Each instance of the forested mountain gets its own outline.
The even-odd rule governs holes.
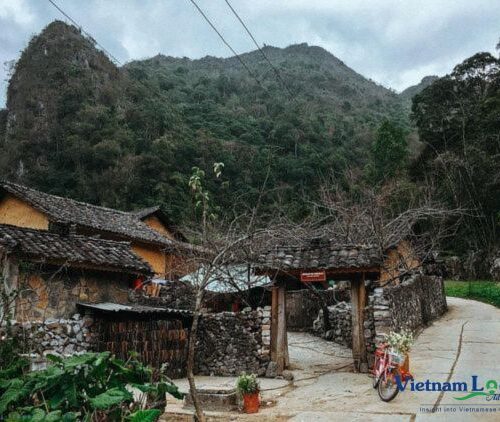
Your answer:
[[[452,73],[444,78],[426,77],[421,83],[398,94],[361,76],[324,49],[303,44],[280,48],[265,46],[264,52],[279,70],[282,82],[257,50],[241,56],[251,73],[235,58],[207,57],[197,60],[159,56],[117,67],[74,27],[55,21],[33,38],[19,59],[9,84],[6,110],[0,110],[0,176],[54,193],[126,210],[160,203],[177,224],[194,220],[195,206],[187,184],[195,166],[207,171],[206,186],[220,214],[230,214],[234,207],[252,206],[263,191],[262,212],[278,209],[294,219],[308,214],[310,202],[318,199],[318,189],[328,176],[342,187],[344,170],[349,169],[361,183],[381,188],[392,181],[400,181],[411,199],[417,196],[424,185],[431,187],[437,201],[470,211],[471,220],[462,225],[449,247],[462,250],[488,248],[498,244],[500,183],[500,108],[500,67],[498,59],[483,52],[458,65]],[[208,177],[215,163],[224,162],[223,178]],[[357,186],[344,182],[344,187],[356,191]]]
[[[400,98],[393,92],[362,77],[324,49],[303,44],[283,48],[265,47],[265,53],[280,71],[286,87],[280,81],[258,51],[241,55],[253,74],[249,75],[236,58],[223,59],[208,57],[198,60],[160,56],[127,64],[124,68],[118,68],[74,27],[55,21],[31,41],[18,62],[8,88],[6,128],[2,136],[4,145],[0,166],[3,176],[53,192],[96,203],[125,208],[162,203],[176,220],[190,219],[191,201],[186,183],[193,165],[208,170],[214,162],[225,162],[224,176],[229,184],[211,186],[221,207],[229,208],[239,196],[251,204],[267,179],[266,189],[272,192],[265,202],[269,207],[276,203],[286,204],[290,214],[300,214],[304,209],[304,196],[313,195],[322,178],[332,171],[341,171],[347,166],[362,167],[366,164],[376,129],[385,118],[407,128],[409,118],[403,113]]]

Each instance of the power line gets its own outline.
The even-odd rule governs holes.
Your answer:
[[[264,88],[259,80],[249,68],[240,56],[226,40],[220,32],[194,0],[190,0],[191,2],[196,8],[206,21],[217,34],[219,37],[235,56],[247,71],[256,81],[260,87]]]
[[[122,65],[120,61],[115,57],[102,45],[93,37],[86,31],[85,31],[81,25],[80,25],[60,7],[52,0],[48,0],[50,4],[52,4],[57,10],[77,27],[82,33],[95,42],[95,44],[101,48],[113,61],[120,66]]]
[[[271,67],[279,80],[283,86],[288,92],[292,99],[295,99],[295,97],[284,80],[283,80],[279,71],[273,64],[264,52],[247,26],[239,15],[232,6],[229,0],[224,0],[232,12],[236,17],[244,28],[260,52],[265,59]]]

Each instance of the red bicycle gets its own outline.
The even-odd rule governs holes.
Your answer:
[[[401,382],[414,378],[413,377],[410,372],[405,369],[403,365],[406,357],[391,349],[387,343],[381,343],[378,347],[375,353],[375,360],[373,370],[373,387],[377,388],[379,397],[386,402],[393,400],[397,395],[399,391],[398,386],[395,378],[399,375]]]

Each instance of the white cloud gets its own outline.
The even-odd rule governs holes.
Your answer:
[[[359,73],[385,85],[400,90],[418,82],[429,73],[441,75],[451,71],[454,65],[478,51],[493,50],[500,36],[500,1],[496,0],[281,0],[231,0],[232,5],[246,22],[259,42],[282,47],[295,43],[305,42],[325,48]],[[161,53],[168,55],[198,58],[205,55],[226,56],[232,55],[188,0],[58,0],[60,5],[116,57],[123,61],[143,58]],[[53,19],[63,17],[45,0],[0,0],[0,62],[14,59],[32,34],[39,31]],[[198,0],[198,4],[214,22],[238,53],[253,50],[254,46],[223,0]],[[0,90],[0,105],[4,101]]]
[[[0,19],[7,19],[11,20],[20,25],[25,26],[29,25],[33,22],[35,17],[30,8],[26,0],[0,0]]]

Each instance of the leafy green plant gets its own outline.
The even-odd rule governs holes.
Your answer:
[[[78,420],[89,421],[114,420],[153,421],[158,418],[165,404],[167,392],[177,398],[183,397],[171,380],[161,379],[157,382],[152,382],[152,370],[133,358],[125,361],[116,358],[108,352],[101,353],[88,353],[65,358],[49,355],[51,363],[45,370],[12,375],[3,370],[0,374],[0,416],[10,421],[74,421]],[[140,392],[140,398],[134,397],[133,390]]]
[[[237,390],[241,395],[246,394],[251,394],[256,393],[260,391],[260,386],[255,374],[249,374],[243,373],[238,377],[236,385]]]

